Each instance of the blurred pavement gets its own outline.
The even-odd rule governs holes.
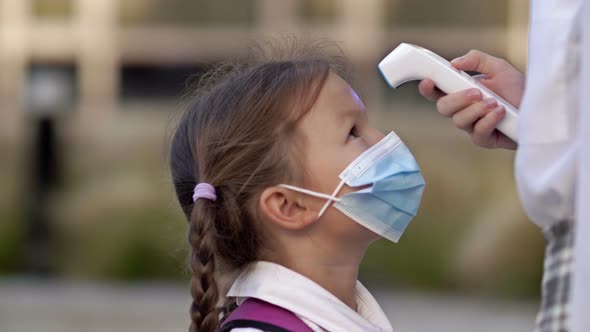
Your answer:
[[[108,284],[71,281],[41,281],[34,279],[0,279],[0,331],[5,332],[43,331],[48,332],[68,332],[81,331],[88,332],[121,331],[127,332],[136,331],[149,332],[154,331],[188,331],[188,314],[189,292],[182,285],[158,283]],[[373,292],[392,322],[396,332],[423,332],[428,331],[447,332],[490,332],[494,331],[509,332],[532,331],[537,304],[533,302],[512,302],[423,293],[399,292],[395,290],[377,291],[373,288]]]

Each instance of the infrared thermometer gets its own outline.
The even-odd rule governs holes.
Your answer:
[[[451,65],[450,62],[438,55],[424,48],[414,45],[406,43],[402,43],[381,61],[378,66],[380,71],[390,86],[394,89],[404,83],[415,80],[431,79],[440,90],[447,94],[453,93],[467,89],[474,88],[479,89],[485,98],[495,98],[499,105],[503,106],[506,111],[505,116],[496,128],[517,143],[517,108],[489,89],[465,72],[458,70]]]

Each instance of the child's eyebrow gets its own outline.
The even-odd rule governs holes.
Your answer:
[[[348,109],[342,113],[344,113],[344,116],[351,117],[355,117],[365,112],[365,110],[357,107],[357,108]]]
[[[356,117],[366,112],[367,111],[363,108],[352,108],[354,109],[349,109],[343,112],[343,117]]]
[[[342,112],[340,112],[341,114],[340,119],[342,120],[340,121],[343,125],[345,122],[349,122],[346,120],[352,119],[356,119],[364,110],[358,108],[354,108],[352,109],[348,109]]]

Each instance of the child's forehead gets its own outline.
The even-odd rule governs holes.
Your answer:
[[[318,97],[317,104],[320,108],[325,108],[335,115],[344,116],[352,110],[364,110],[364,105],[360,98],[352,88],[346,81],[336,74],[332,73],[331,72],[323,87]]]

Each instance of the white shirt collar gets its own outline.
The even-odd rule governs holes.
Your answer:
[[[254,263],[244,271],[240,275],[233,284],[228,293],[228,297],[236,297],[239,305],[244,299],[251,297],[257,298],[289,310],[306,322],[311,322],[328,331],[334,332],[343,331],[347,332],[362,331],[393,331],[390,323],[377,302],[364,286],[358,280],[356,285],[357,313],[328,291],[303,275],[277,264],[263,261]]]

